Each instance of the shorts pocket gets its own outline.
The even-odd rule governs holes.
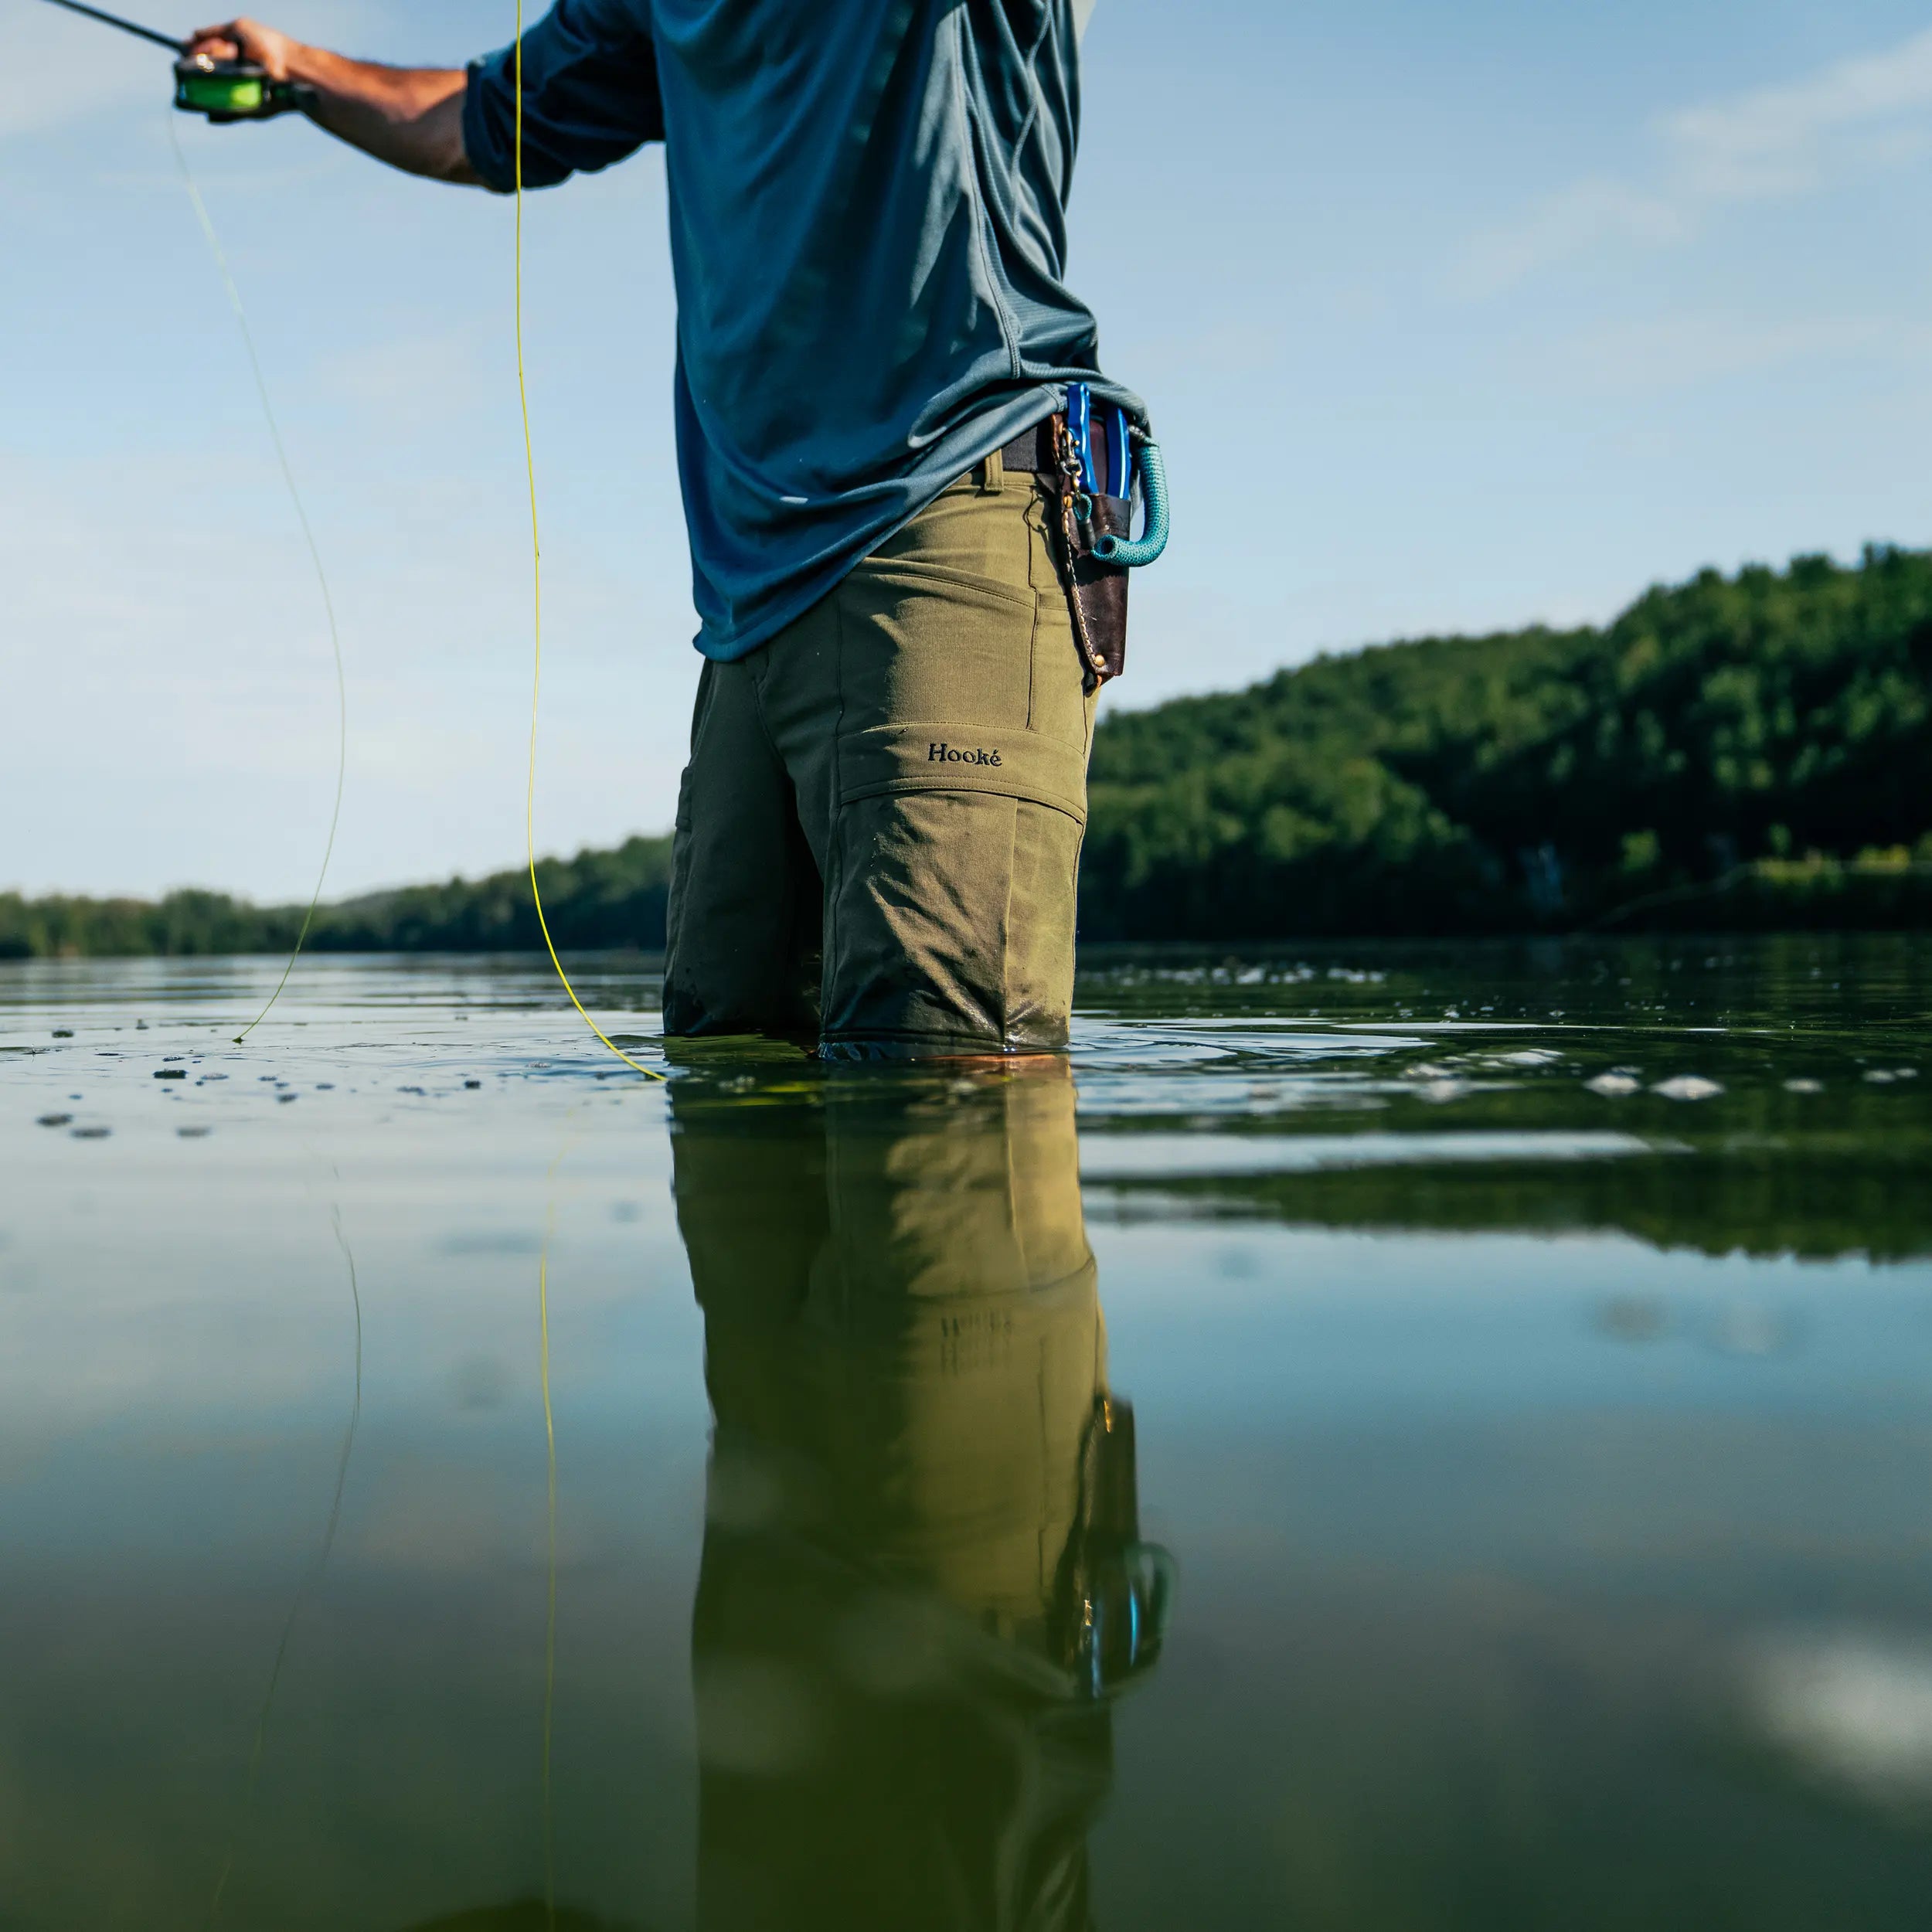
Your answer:
[[[838,742],[837,808],[827,910],[824,1025],[827,1039],[913,1046],[948,1040],[982,1050],[1056,1050],[1065,1046],[1072,992],[1076,875],[1086,815],[1083,748],[1026,731],[935,722],[903,723],[845,733]]]
[[[1022,730],[1028,722],[1038,598],[1029,586],[1016,587],[961,570],[902,560],[869,560],[857,566],[839,590],[839,682],[844,730],[859,730],[910,719]]]

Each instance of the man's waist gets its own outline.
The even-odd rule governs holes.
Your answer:
[[[1082,461],[1087,487],[1093,494],[1118,497],[1127,493],[1119,487],[1120,481],[1131,476],[1131,458],[1128,456],[1127,423],[1124,413],[1113,406],[1095,403]],[[1055,478],[1061,473],[1060,438],[1066,428],[1066,417],[1057,412],[1006,444],[1001,451],[1002,466],[1009,471],[1029,471]]]

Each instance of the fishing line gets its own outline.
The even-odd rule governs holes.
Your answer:
[[[515,51],[515,332],[519,389],[530,509],[532,564],[534,651],[530,742],[526,800],[526,846],[530,883],[539,927],[552,964],[577,1012],[597,1039],[621,1062],[648,1080],[665,1082],[665,1073],[643,1065],[626,1053],[598,1026],[583,1005],[560,958],[546,922],[538,878],[534,835],[534,804],[543,652],[541,545],[532,440],[526,371],[523,319],[524,124],[523,0],[517,0]]]
[[[556,1899],[553,1751],[555,1697],[557,1590],[557,1467],[550,1378],[550,1351],[547,1274],[549,1248],[555,1233],[556,1206],[553,1190],[549,1212],[544,1250],[539,1264],[539,1370],[546,1442],[547,1483],[546,1502],[547,1546],[545,1674],[542,1740],[541,1811],[546,1925],[554,1927]]]
[[[539,1379],[546,1447],[546,1604],[540,1777],[540,1822],[545,1875],[546,1925],[554,1932],[556,1907],[556,1872],[553,1767],[556,1682],[558,1562],[558,1471],[552,1392],[548,1264],[557,1230],[557,1173],[576,1143],[573,1137],[566,1139],[546,1173],[548,1194],[544,1236],[539,1259]]]
[[[168,139],[185,186],[219,275],[243,339],[270,442],[316,575],[328,628],[337,686],[338,717],[338,771],[329,830],[318,881],[287,964],[265,1005],[233,1040],[242,1045],[277,1004],[300,957],[318,909],[335,842],[345,788],[346,764],[346,691],[342,655],[335,612],[318,546],[304,505],[271,403],[265,376],[240,295],[222,245],[181,145],[171,112],[168,123]]]

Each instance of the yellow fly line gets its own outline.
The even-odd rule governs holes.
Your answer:
[[[529,760],[526,795],[526,849],[533,901],[549,957],[573,1006],[597,1039],[622,1063],[647,1079],[663,1081],[666,1076],[626,1054],[597,1024],[580,1001],[558,956],[544,913],[538,879],[534,836],[534,805],[543,648],[541,549],[537,496],[524,352],[522,250],[524,200],[523,164],[523,0],[518,0],[514,60],[515,95],[515,331],[519,387],[529,499],[532,554],[534,652]]]

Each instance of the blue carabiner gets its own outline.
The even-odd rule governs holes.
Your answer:
[[[1104,562],[1124,568],[1137,568],[1151,564],[1162,555],[1169,538],[1169,515],[1164,461],[1159,447],[1150,440],[1138,444],[1137,470],[1145,507],[1145,523],[1142,536],[1138,539],[1106,534],[1097,539],[1093,547],[1094,555]]]
[[[1092,407],[1090,386],[1086,383],[1076,382],[1068,386],[1065,414],[1069,440],[1080,469],[1080,488],[1091,493],[1096,486],[1091,437]]]

